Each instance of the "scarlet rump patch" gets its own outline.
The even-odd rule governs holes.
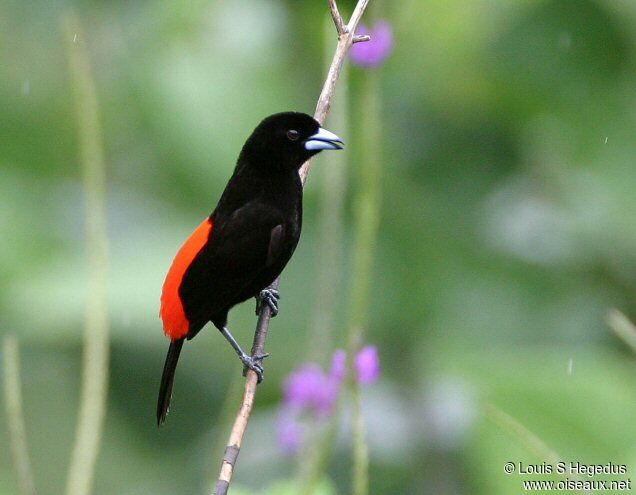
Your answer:
[[[163,323],[164,333],[173,341],[180,339],[188,333],[190,323],[187,318],[179,294],[179,288],[185,273],[192,261],[207,242],[213,225],[209,217],[199,225],[188,238],[177,253],[168,272],[162,288],[160,315]]]

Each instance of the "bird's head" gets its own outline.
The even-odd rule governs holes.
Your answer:
[[[241,153],[240,160],[275,170],[288,169],[297,169],[307,160],[322,150],[338,150],[343,148],[344,144],[338,136],[322,128],[316,120],[307,114],[295,112],[283,112],[266,117],[256,128],[246,142]]]

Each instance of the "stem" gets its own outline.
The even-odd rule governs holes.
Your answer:
[[[635,352],[636,352],[636,327],[622,312],[617,309],[613,308],[608,313],[606,320],[610,327],[619,338]]]
[[[363,335],[363,329],[366,324],[374,254],[374,247],[379,225],[381,200],[381,178],[380,125],[379,82],[375,73],[370,73],[365,81],[362,106],[367,116],[364,133],[365,139],[362,156],[358,163],[364,164],[356,174],[356,183],[360,188],[355,199],[356,227],[354,253],[354,266],[351,279],[354,281],[350,291],[347,344],[349,367],[353,357],[359,350]],[[369,455],[365,435],[365,429],[361,406],[361,396],[358,384],[350,370],[346,383],[352,399],[353,431],[352,445],[353,453],[353,490],[355,494],[364,494],[368,492]],[[333,418],[326,427],[319,441],[313,445],[301,467],[300,480],[301,493],[312,493],[327,462],[329,450],[333,445],[338,424],[337,419],[340,414],[334,413]],[[343,394],[339,395],[337,410],[343,409]]]
[[[516,439],[530,452],[540,458],[554,465],[561,461],[561,457],[556,452],[551,449],[538,437],[513,417],[492,404],[486,404],[485,407],[486,416],[495,424]]]
[[[257,376],[254,371],[248,370],[246,378],[245,389],[241,406],[235,420],[227,445],[215,491],[215,495],[225,495],[229,488],[237,458],[240,451],[241,443],[250,417],[257,385]],[[353,37],[356,29],[369,0],[359,0],[347,26],[347,32],[339,36],[337,47],[325,82],[318,101],[314,117],[319,123],[323,123],[329,111],[336,84],[342,69],[343,62],[353,42]],[[264,354],[264,348],[270,320],[270,309],[268,305],[263,305],[260,312],[254,336],[254,344],[252,348],[252,357]],[[304,186],[311,164],[311,159],[298,170],[301,180]],[[331,13],[337,27],[341,16],[336,9],[331,8]],[[279,284],[279,277],[272,283],[271,288],[277,289]],[[330,7],[335,6],[335,1],[329,1]]]
[[[364,144],[361,148],[362,154],[361,159],[357,161],[360,165],[356,171],[358,190],[354,200],[355,229],[354,238],[353,268],[351,277],[350,302],[347,326],[348,330],[348,345],[349,357],[358,351],[363,331],[367,324],[370,292],[372,279],[376,240],[379,227],[381,207],[381,193],[382,157],[380,146],[381,141],[379,89],[377,73],[369,72],[363,80],[362,96],[363,100],[362,105],[367,116],[363,136]]]
[[[353,380],[350,392],[352,400],[352,408],[353,464],[352,468],[353,486],[352,493],[356,495],[364,495],[368,493],[369,485],[369,449],[366,441],[364,417],[362,413],[361,398],[361,392],[357,381]]]
[[[367,118],[363,137],[362,156],[358,163],[363,164],[357,171],[357,183],[359,187],[354,203],[356,228],[353,258],[354,262],[348,321],[348,341],[347,346],[349,363],[352,368],[354,357],[360,349],[367,322],[376,242],[380,219],[381,207],[381,185],[382,163],[380,146],[381,138],[380,122],[381,117],[378,73],[370,72],[364,80],[362,92],[363,101],[362,106],[366,111]],[[360,388],[351,368],[347,382],[352,400],[353,429],[352,434],[353,464],[352,468],[353,486],[352,494],[363,495],[368,494],[369,478],[369,455],[365,435],[364,417],[362,413]]]
[[[107,304],[107,243],[105,201],[105,170],[99,118],[99,111],[94,82],[84,48],[82,35],[76,17],[69,15],[64,21],[64,34],[67,44],[70,72],[77,115],[80,160],[84,190],[86,245],[88,264],[88,284],[84,334],[84,345],[81,398],[74,446],[67,481],[67,495],[85,495],[90,494],[103,430],[107,398],[109,347]]]
[[[310,449],[307,450],[304,456],[307,460],[300,467],[298,479],[298,493],[305,494],[314,494],[329,459],[329,453],[331,448],[336,441],[339,424],[340,412],[342,408],[342,397],[340,397],[332,415],[326,424],[322,425],[322,429],[316,432],[315,441]]]
[[[14,336],[5,334],[3,344],[4,366],[4,393],[9,433],[9,441],[12,455],[19,482],[20,492],[24,495],[36,495],[26,438],[25,427],[22,402],[18,341]]]
[[[559,454],[553,450],[540,438],[513,417],[492,404],[485,404],[485,412],[490,421],[505,431],[531,453],[541,459],[553,465],[563,462],[563,458]],[[573,479],[581,480],[581,477],[577,475],[570,475]],[[585,490],[581,492],[590,495],[592,492]],[[561,477],[565,478],[567,477],[564,473]]]

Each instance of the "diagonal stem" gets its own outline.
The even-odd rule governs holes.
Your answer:
[[[19,484],[21,495],[35,495],[36,491],[34,485],[32,469],[27,446],[22,400],[18,340],[12,335],[5,335],[3,343],[4,373],[4,398],[9,430],[9,442]]]
[[[84,333],[81,398],[76,430],[76,435],[68,474],[66,491],[67,495],[89,495],[92,491],[93,479],[103,431],[107,405],[109,353],[109,332],[107,298],[107,280],[108,264],[105,200],[106,192],[105,167],[101,134],[98,103],[94,81],[77,18],[69,14],[64,20],[64,35],[67,41],[69,66],[77,116],[80,159],[83,180],[86,235],[86,247],[88,266],[88,285]]]
[[[636,352],[636,326],[628,319],[626,315],[616,308],[612,308],[608,313],[606,319],[607,323],[617,336],[626,344],[630,347],[632,351]]]

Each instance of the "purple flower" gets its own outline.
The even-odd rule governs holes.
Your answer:
[[[322,415],[330,413],[337,397],[341,381],[345,373],[346,353],[340,349],[333,353],[331,369],[328,375],[316,363],[307,363],[294,370],[286,379],[283,386],[283,400],[285,405],[301,409],[305,408]]]
[[[336,350],[333,355],[329,372],[325,372],[321,367],[314,363],[306,363],[300,366],[290,373],[283,384],[283,399],[276,423],[276,432],[279,444],[284,453],[293,454],[299,451],[302,441],[303,433],[302,428],[304,415],[309,414],[316,419],[324,418],[332,413],[335,404],[338,397],[341,384],[346,372],[346,353],[342,350]],[[357,379],[360,384],[371,384],[377,380],[380,372],[378,355],[376,346],[366,346],[357,353],[354,360],[354,368]]]
[[[380,371],[379,358],[376,346],[369,345],[362,348],[355,357],[354,363],[354,367],[356,374],[359,383],[365,385],[374,383],[378,379]]]
[[[324,383],[325,377],[324,373],[319,366],[313,363],[308,363],[301,366],[295,370],[288,376],[283,385],[283,399],[285,404],[301,408],[315,404],[317,394],[319,394]]]
[[[296,414],[293,409],[283,408],[277,418],[275,425],[278,443],[284,453],[290,455],[297,453],[300,449],[302,437],[302,433],[300,424],[296,418]]]
[[[360,42],[353,45],[350,52],[350,56],[353,63],[361,67],[377,67],[383,63],[386,58],[390,55],[393,45],[393,37],[391,25],[386,21],[380,20],[375,25],[370,31],[361,23],[356,32],[357,35],[371,35],[371,40],[364,42]]]
[[[344,378],[346,371],[346,352],[338,348],[334,353],[332,357],[330,373],[331,378],[340,382]]]
[[[324,372],[316,363],[307,363],[300,366],[288,375],[283,385],[283,402],[276,423],[276,431],[279,445],[285,453],[292,454],[298,451],[302,440],[301,416],[305,411],[319,418],[328,416],[332,411],[338,396],[340,385],[345,373],[346,355],[344,351],[338,350],[333,353],[331,367],[329,373]]]

